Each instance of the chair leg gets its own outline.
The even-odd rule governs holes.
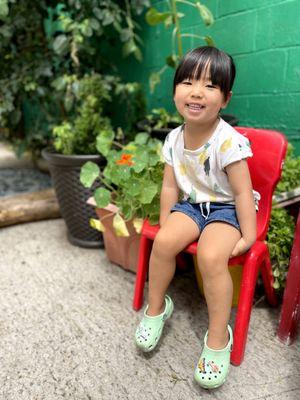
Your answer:
[[[152,241],[148,239],[145,235],[142,235],[140,241],[139,256],[138,261],[136,278],[135,285],[135,289],[133,303],[133,309],[137,311],[142,307],[143,303],[143,296],[144,288],[150,255]]]
[[[231,355],[231,363],[237,366],[241,364],[244,358],[245,349],[248,331],[251,312],[254,294],[255,287],[259,268],[259,263],[255,260],[249,258],[244,265],[241,285],[241,289],[239,299],[236,317],[234,331],[234,336],[233,349]]]
[[[287,277],[282,306],[277,334],[280,340],[289,346],[295,340],[300,323],[300,211],[298,214],[298,219],[295,232],[293,246],[290,259],[290,263]]]
[[[273,288],[274,281],[271,264],[270,259],[269,251],[267,247],[266,254],[266,256],[263,263],[262,262],[261,271],[262,277],[267,299],[270,305],[274,306],[278,306],[278,301],[276,296],[274,286]]]

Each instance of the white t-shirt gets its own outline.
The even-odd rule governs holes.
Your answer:
[[[217,202],[235,204],[232,190],[229,183],[228,177],[225,171],[225,167],[233,162],[253,156],[250,145],[249,140],[238,132],[221,118],[214,132],[206,144],[195,150],[188,150],[184,148],[184,124],[171,131],[166,138],[162,150],[164,159],[169,165],[173,167],[177,183],[180,189],[183,193],[183,199],[188,200],[192,203],[213,202]],[[253,191],[256,207],[258,210],[258,201],[261,195],[257,192]]]

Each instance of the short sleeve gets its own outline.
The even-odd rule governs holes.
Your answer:
[[[171,138],[171,134],[169,133],[166,138],[162,149],[162,155],[165,162],[171,166],[173,166],[173,157],[172,152],[173,154],[173,148]]]
[[[243,136],[239,134],[235,135],[231,135],[223,140],[219,149],[219,152],[221,168],[223,169],[230,164],[237,161],[248,158],[254,156],[251,149],[249,140]]]

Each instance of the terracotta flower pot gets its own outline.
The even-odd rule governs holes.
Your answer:
[[[110,261],[120,266],[125,269],[136,273],[137,267],[140,239],[141,234],[137,234],[132,222],[130,221],[126,223],[127,228],[130,235],[129,237],[120,237],[116,235],[113,226],[113,220],[114,214],[110,211],[100,208],[95,208],[96,212],[98,216],[105,228],[105,232],[103,232],[103,236],[104,244],[107,256]]]

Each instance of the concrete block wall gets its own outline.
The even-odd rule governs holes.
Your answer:
[[[203,36],[208,34],[212,36],[218,47],[231,54],[236,62],[237,70],[237,76],[234,88],[234,95],[226,111],[235,115],[240,119],[240,125],[276,129],[285,133],[296,148],[296,152],[300,155],[300,0],[203,0],[202,3],[208,6],[214,14],[215,23],[211,28],[206,28],[198,15],[196,9],[183,4],[178,4],[178,9],[186,15],[181,21],[182,33],[192,33]],[[151,94],[149,90],[149,73],[159,70],[164,64],[164,60],[171,52],[172,27],[166,30],[162,24],[151,28],[141,18],[144,62],[140,63],[127,59],[120,63],[120,71],[126,80],[140,80],[144,85],[149,110],[154,107],[164,106],[170,111],[175,111],[172,100],[172,82],[174,71],[170,68],[164,73],[162,82],[156,89],[155,93]],[[200,39],[184,38],[184,51],[205,44]],[[152,5],[162,12],[167,10],[167,0],[152,1]]]

